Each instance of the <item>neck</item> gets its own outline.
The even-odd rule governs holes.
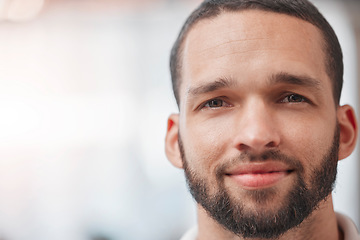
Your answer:
[[[278,240],[292,239],[297,240],[303,239],[326,240],[343,240],[343,234],[339,231],[333,206],[331,193],[326,201],[322,201],[317,209],[297,227],[289,230],[277,239]],[[214,240],[218,239],[235,240],[246,240],[238,236],[229,231],[212,219],[202,207],[198,205],[198,228],[199,228],[197,240]]]

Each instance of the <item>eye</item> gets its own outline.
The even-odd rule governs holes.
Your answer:
[[[292,94],[288,95],[283,99],[280,101],[283,103],[294,103],[307,102],[307,99],[304,97],[298,94]]]
[[[202,108],[209,108],[214,109],[224,107],[229,107],[230,105],[223,100],[221,99],[215,98],[217,99],[212,99],[208,101],[207,101],[203,104]]]

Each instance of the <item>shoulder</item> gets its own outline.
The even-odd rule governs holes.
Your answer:
[[[192,227],[194,228],[189,229],[182,237],[180,240],[196,240],[197,234],[197,227]]]
[[[350,218],[342,214],[338,213],[336,213],[337,221],[337,223],[339,227],[344,233],[344,240],[360,240],[360,236],[358,231],[355,225]]]

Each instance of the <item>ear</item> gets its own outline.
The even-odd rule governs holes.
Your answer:
[[[165,140],[165,151],[168,159],[175,167],[182,168],[183,166],[180,151],[178,142],[179,120],[179,114],[173,114],[169,116],[167,126],[167,132]]]
[[[357,139],[358,129],[357,122],[354,110],[351,106],[347,105],[342,106],[338,107],[337,116],[338,121],[340,128],[339,156],[339,160],[341,160],[349,156],[353,151],[356,145]]]

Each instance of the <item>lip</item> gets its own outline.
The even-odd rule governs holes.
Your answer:
[[[227,172],[226,171],[226,175],[235,181],[241,187],[245,189],[252,190],[271,187],[277,184],[289,176],[294,170],[287,165],[281,162],[275,162],[271,162],[251,163],[245,163]]]

